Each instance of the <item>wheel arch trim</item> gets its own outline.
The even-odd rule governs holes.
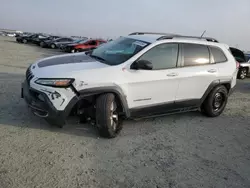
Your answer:
[[[103,87],[99,87],[89,88],[78,91],[79,95],[79,99],[81,99],[88,96],[98,95],[106,93],[114,93],[120,102],[123,110],[126,116],[126,117],[130,117],[130,112],[128,107],[127,98],[122,89],[118,86],[101,86]]]
[[[209,94],[216,86],[229,84],[230,87],[226,89],[228,89],[228,93],[230,94],[232,89],[231,86],[231,84],[232,80],[228,79],[217,79],[219,80],[215,80],[212,82],[210,84],[203,95],[200,101],[200,104],[202,104],[205,100]]]

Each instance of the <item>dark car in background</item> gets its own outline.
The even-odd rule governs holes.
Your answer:
[[[100,39],[88,39],[90,40],[86,40],[79,43],[71,44],[66,45],[63,50],[66,52],[70,53],[81,52],[91,50],[96,48],[100,45],[106,43],[107,41]]]
[[[84,38],[82,38],[78,40],[76,40],[71,43],[69,43],[61,44],[60,49],[64,51],[67,46],[81,44],[88,40],[88,38],[86,37]]]
[[[30,43],[35,43],[41,38],[45,38],[49,36],[42,34],[30,34],[32,35],[26,35],[28,36],[24,35],[21,36],[17,37],[16,36],[16,41],[20,43],[25,43],[23,44]]]
[[[45,42],[49,43],[47,42],[51,41],[61,38],[60,36],[56,36],[52,35],[54,36],[49,36],[45,38],[40,38],[38,42],[36,44],[42,47],[45,45]]]
[[[44,47],[52,48],[53,49],[59,48],[62,46],[60,45],[67,44],[77,41],[75,40],[78,40],[73,38],[67,37],[60,37],[62,38],[58,38],[54,40],[45,40],[43,46]]]

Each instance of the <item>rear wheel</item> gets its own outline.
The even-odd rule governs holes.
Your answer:
[[[21,41],[25,44],[27,44],[27,40],[25,39],[24,39]]]
[[[98,128],[100,136],[108,138],[113,138],[117,136],[121,130],[122,128],[122,121],[119,117],[119,113],[120,109],[118,104],[115,98],[114,94],[110,93],[106,94],[104,94],[98,97],[96,103],[96,124]]]
[[[244,79],[245,79],[248,73],[248,72],[247,68],[240,68],[238,74],[238,78],[243,80]]]
[[[217,86],[212,90],[203,103],[201,107],[201,112],[207,116],[210,117],[216,117],[220,115],[224,110],[226,106],[228,97],[228,92],[225,86],[221,85],[219,86]]]

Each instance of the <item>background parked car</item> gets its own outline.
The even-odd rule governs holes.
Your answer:
[[[89,39],[87,37],[83,37],[85,38],[82,38],[78,40],[73,41],[72,43],[61,44],[60,48],[63,52],[64,51],[66,47],[70,45],[79,44],[83,43]]]
[[[65,52],[71,53],[87,51],[93,49],[94,49],[100,45],[104,43],[106,43],[106,41],[101,39],[89,39],[91,40],[87,40],[80,43],[72,44],[68,44],[64,49]]]
[[[30,35],[24,36],[26,35],[24,35],[16,38],[16,41],[22,43],[26,44],[27,43],[35,43],[41,38],[46,38],[47,36],[43,34],[34,34]]]
[[[15,37],[16,35],[16,33],[7,33],[7,36],[11,37]]]
[[[6,34],[5,33],[0,31],[0,36],[6,36]]]
[[[249,62],[250,62],[250,53],[248,54],[249,53],[245,53],[246,61]]]
[[[45,45],[45,43],[44,45],[45,41],[50,41],[60,38],[60,36],[49,36],[45,38],[40,38],[37,42],[36,44],[42,47]]]
[[[250,62],[247,62],[246,56],[243,51],[240,51],[242,50],[236,48],[230,47],[230,51],[231,51],[236,60],[240,65],[237,77],[239,79],[245,79],[249,73],[250,67]]]
[[[43,47],[48,47],[53,49],[58,48],[62,47],[61,46],[61,45],[66,44],[72,43],[72,42],[76,41],[76,39],[67,37],[60,37],[62,38],[58,38],[54,40],[52,40],[44,41],[44,43]]]

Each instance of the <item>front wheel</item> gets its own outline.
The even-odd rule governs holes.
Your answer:
[[[44,46],[44,42],[40,42],[39,46],[40,44],[40,47],[42,47]]]
[[[239,72],[238,73],[238,78],[243,80],[244,79],[246,78],[247,74],[247,69],[245,68],[240,68]]]
[[[21,41],[25,44],[27,44],[27,40],[25,39],[24,39]]]
[[[220,115],[224,110],[226,106],[228,97],[228,92],[225,86],[221,85],[219,86],[217,86],[212,90],[203,103],[201,107],[201,112],[207,116],[210,117],[216,117]]]
[[[122,128],[122,121],[119,117],[119,110],[120,112],[119,106],[115,98],[114,94],[110,93],[106,93],[108,94],[104,94],[98,97],[96,103],[96,124],[98,128],[100,136],[108,138],[113,138],[117,136],[121,130]]]
[[[55,44],[51,44],[51,48],[54,49],[56,48],[56,45]]]

